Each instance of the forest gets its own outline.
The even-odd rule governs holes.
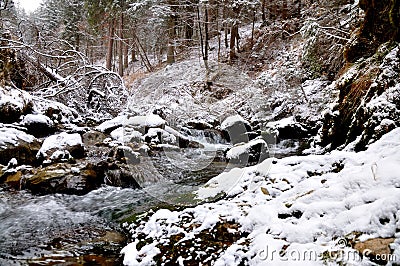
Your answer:
[[[73,0],[42,0],[38,8],[28,12],[18,0],[0,0],[0,265],[399,265],[400,258],[400,2],[396,0]]]

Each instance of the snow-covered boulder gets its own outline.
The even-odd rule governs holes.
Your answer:
[[[80,122],[81,118],[78,111],[59,102],[54,101],[40,97],[34,96],[33,99],[34,109],[36,113],[44,114],[52,120],[56,124],[66,124]]]
[[[142,138],[142,134],[140,132],[133,129],[129,127],[119,127],[111,132],[110,134],[112,138],[113,139],[121,143],[137,143],[141,142]]]
[[[227,151],[226,156],[230,163],[237,164],[245,166],[252,165],[261,162],[270,156],[267,143],[263,139],[259,138],[250,141],[250,142],[237,145]]]
[[[107,134],[116,129],[124,125],[124,124],[127,119],[127,115],[121,115],[123,116],[118,116],[110,120],[108,120],[102,123],[94,129]]]
[[[165,127],[166,121],[159,116],[154,114],[149,114],[151,115],[141,116],[136,116],[130,117],[124,122],[124,126],[129,127],[131,127],[140,132],[144,134],[147,133],[150,128],[159,128],[164,129]]]
[[[36,160],[35,156],[38,151],[40,147],[40,143],[38,141],[35,137],[24,132],[18,129],[9,127],[2,127],[0,130],[0,164],[6,165],[12,158],[16,158],[17,161],[21,164],[33,164]]]
[[[172,134],[160,128],[150,128],[147,133],[144,137],[146,142],[150,144],[162,144],[160,143],[167,144],[176,144],[177,140],[177,138]]]
[[[248,132],[251,132],[251,127],[249,122],[245,120],[242,116],[238,115],[234,115],[234,116],[227,117],[221,124],[221,128],[225,133],[226,137],[232,144],[236,144],[242,142],[248,142],[249,140]]]
[[[50,134],[54,133],[55,129],[54,123],[53,122],[50,118],[45,115],[41,114],[28,114],[23,117],[21,124],[25,127],[26,127],[29,133],[37,137],[41,137],[50,135]]]
[[[279,138],[280,139],[301,139],[310,136],[310,132],[301,124],[295,120],[293,116],[291,117],[285,118],[278,121],[271,122],[267,123],[266,128],[271,132],[275,132]]]
[[[50,159],[54,152],[62,150],[66,150],[75,158],[83,158],[85,154],[82,139],[79,133],[70,134],[64,132],[59,134],[53,135],[45,139],[41,147],[36,156],[39,159]]]
[[[24,91],[7,87],[6,88],[0,87],[0,122],[10,123],[18,121],[20,116],[27,113],[32,110],[33,104],[31,95]]]
[[[193,129],[200,130],[210,129],[214,128],[215,124],[214,122],[214,125],[209,122],[204,120],[205,119],[192,119],[185,123],[185,127],[186,126]]]

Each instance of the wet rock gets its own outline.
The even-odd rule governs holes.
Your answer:
[[[64,132],[59,134],[51,136],[45,139],[40,149],[37,154],[37,158],[40,160],[47,160],[51,157],[54,152],[58,151],[67,150],[74,158],[79,159],[85,157],[85,151],[83,145],[82,139],[80,135],[76,133],[70,134]]]
[[[94,146],[99,144],[103,142],[106,137],[103,133],[98,131],[92,130],[90,130],[82,135],[82,139],[84,146],[88,147],[89,146]]]
[[[21,123],[23,126],[27,128],[28,132],[29,133],[36,137],[44,137],[54,133],[56,129],[55,125],[54,124],[50,118],[44,115],[40,114],[29,114],[25,115]]]
[[[186,126],[193,129],[199,130],[212,129],[214,126],[211,124],[203,120],[191,120],[186,123]]]
[[[180,148],[205,148],[203,147],[205,146],[198,142],[182,136],[178,138],[178,144]]]
[[[12,158],[16,158],[17,161],[21,164],[33,164],[37,162],[36,154],[40,148],[40,144],[35,137],[15,128],[8,127],[0,128],[0,164],[7,164]]]
[[[39,169],[29,178],[25,181],[24,188],[28,189],[35,194],[51,194],[55,193],[72,194],[82,195],[87,193],[94,189],[98,188],[103,182],[104,177],[99,172],[94,169],[93,165],[89,164],[83,167],[78,166],[74,166],[70,164],[55,164]]]
[[[249,122],[239,115],[235,115],[227,118],[222,122],[221,127],[225,135],[225,138],[233,144],[235,144],[243,142],[247,142],[249,141],[249,137],[246,133],[252,131],[251,127]]]
[[[115,169],[109,169],[105,171],[106,177],[106,184],[108,185],[125,188],[140,188],[140,186],[136,180],[134,174],[130,168],[125,166],[117,165],[114,164],[114,167],[109,167],[112,168],[117,168]]]
[[[256,164],[268,158],[269,158],[269,152],[267,143],[262,139],[256,139],[246,143],[237,145],[232,148],[227,152],[226,157],[230,163],[237,164],[245,166]]]
[[[128,146],[119,146],[112,149],[109,154],[109,161],[115,161],[123,163],[132,164],[139,164],[140,162],[140,154],[136,152],[134,152],[132,148]]]
[[[11,169],[4,172],[0,177],[0,183],[3,183],[15,189],[21,189],[21,186],[22,172],[15,169]]]
[[[7,123],[17,122],[19,120],[20,116],[25,114],[31,111],[33,106],[32,97],[27,93],[23,91],[18,89],[14,89],[7,87],[6,88],[0,87],[0,122]]]

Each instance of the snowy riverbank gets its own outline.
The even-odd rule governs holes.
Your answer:
[[[296,262],[302,265],[313,265],[334,264],[342,262],[354,265],[368,265],[390,261],[395,263],[400,261],[400,243],[398,238],[400,199],[400,175],[398,171],[400,163],[400,129],[396,129],[386,135],[363,152],[334,151],[326,155],[311,155],[303,157],[290,157],[278,160],[269,159],[258,165],[241,169],[233,169],[214,178],[198,191],[198,196],[202,198],[216,195],[222,191],[227,196],[216,202],[207,203],[179,211],[159,210],[151,216],[129,226],[134,242],[125,247],[122,251],[125,255],[124,263],[128,265],[152,265],[157,261],[170,262],[177,261],[183,265],[190,262],[205,263],[216,265],[238,265],[242,262],[251,265],[291,265]],[[207,236],[211,239],[208,248],[202,248]]]

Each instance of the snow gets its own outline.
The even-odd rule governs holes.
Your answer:
[[[51,136],[45,139],[41,147],[36,156],[39,157],[41,156],[46,157],[51,154],[47,154],[47,152],[54,149],[61,150],[67,147],[71,147],[74,146],[79,145],[83,146],[82,138],[81,138],[80,134],[76,133],[70,134],[63,132],[62,133],[54,135]]]
[[[122,126],[125,122],[127,118],[127,115],[120,115],[122,116],[118,116],[110,120],[108,120],[102,123],[98,126],[95,129],[99,131],[104,132],[108,130],[113,128]]]
[[[22,121],[22,124],[26,125],[37,124],[47,124],[48,126],[52,126],[53,124],[53,123],[50,119],[50,118],[42,114],[29,114],[25,115]]]
[[[17,109],[21,111],[25,109],[28,103],[32,102],[32,96],[28,93],[18,89],[13,89],[8,87],[2,88],[4,87],[0,87],[0,108],[6,104],[10,104],[15,108],[13,109]]]
[[[35,137],[24,132],[14,128],[3,127],[1,128],[0,129],[0,148],[4,149],[10,146],[17,146],[20,141],[23,141],[27,143],[31,143],[37,139]]]
[[[228,117],[222,122],[221,127],[222,128],[220,129],[225,130],[237,123],[242,123],[248,125],[250,124],[241,116],[239,115],[235,115],[233,116]]]
[[[165,125],[166,121],[159,116],[158,115],[150,114],[151,115],[141,116],[136,116],[128,118],[125,122],[125,125],[128,126],[128,125],[144,127],[161,127]]]
[[[130,142],[133,140],[141,140],[142,136],[143,135],[139,132],[135,130],[128,127],[119,127],[111,132],[110,134],[113,139],[121,143]]]
[[[295,156],[277,160],[270,158],[258,165],[241,169],[235,168],[212,179],[197,191],[198,199],[207,199],[222,193],[228,196],[219,200],[174,212],[159,209],[149,220],[130,226],[130,231],[134,237],[140,232],[154,238],[152,242],[140,250],[133,244],[128,245],[122,252],[125,256],[124,265],[148,265],[156,253],[158,245],[169,243],[169,237],[180,232],[185,234],[185,239],[192,239],[194,245],[199,232],[213,228],[217,222],[232,221],[238,224],[240,232],[247,232],[248,236],[239,239],[223,252],[219,253],[214,265],[237,265],[245,258],[250,265],[320,265],[337,263],[334,258],[323,258],[322,253],[335,251],[356,252],[350,247],[342,247],[339,241],[354,232],[362,232],[360,239],[384,238],[397,236],[398,220],[400,205],[400,127],[383,136],[365,151],[357,153],[349,151],[334,151],[330,154],[323,155]],[[357,256],[346,258],[346,263],[357,265],[372,265],[367,258]],[[295,261],[297,254],[306,254],[313,253],[316,257],[311,260]],[[400,244],[397,240],[391,246],[398,262],[400,259]],[[283,256],[277,255],[285,246],[286,252]],[[198,225],[190,230],[184,230],[191,225]],[[265,194],[261,188],[269,192]],[[385,218],[388,222],[382,223]],[[137,259],[140,252],[140,260]]]
[[[226,157],[228,159],[234,159],[239,158],[240,155],[245,154],[250,152],[251,148],[258,144],[260,144],[264,146],[265,147],[267,147],[267,143],[262,139],[254,139],[247,143],[240,145],[236,146],[232,148],[227,152]]]

